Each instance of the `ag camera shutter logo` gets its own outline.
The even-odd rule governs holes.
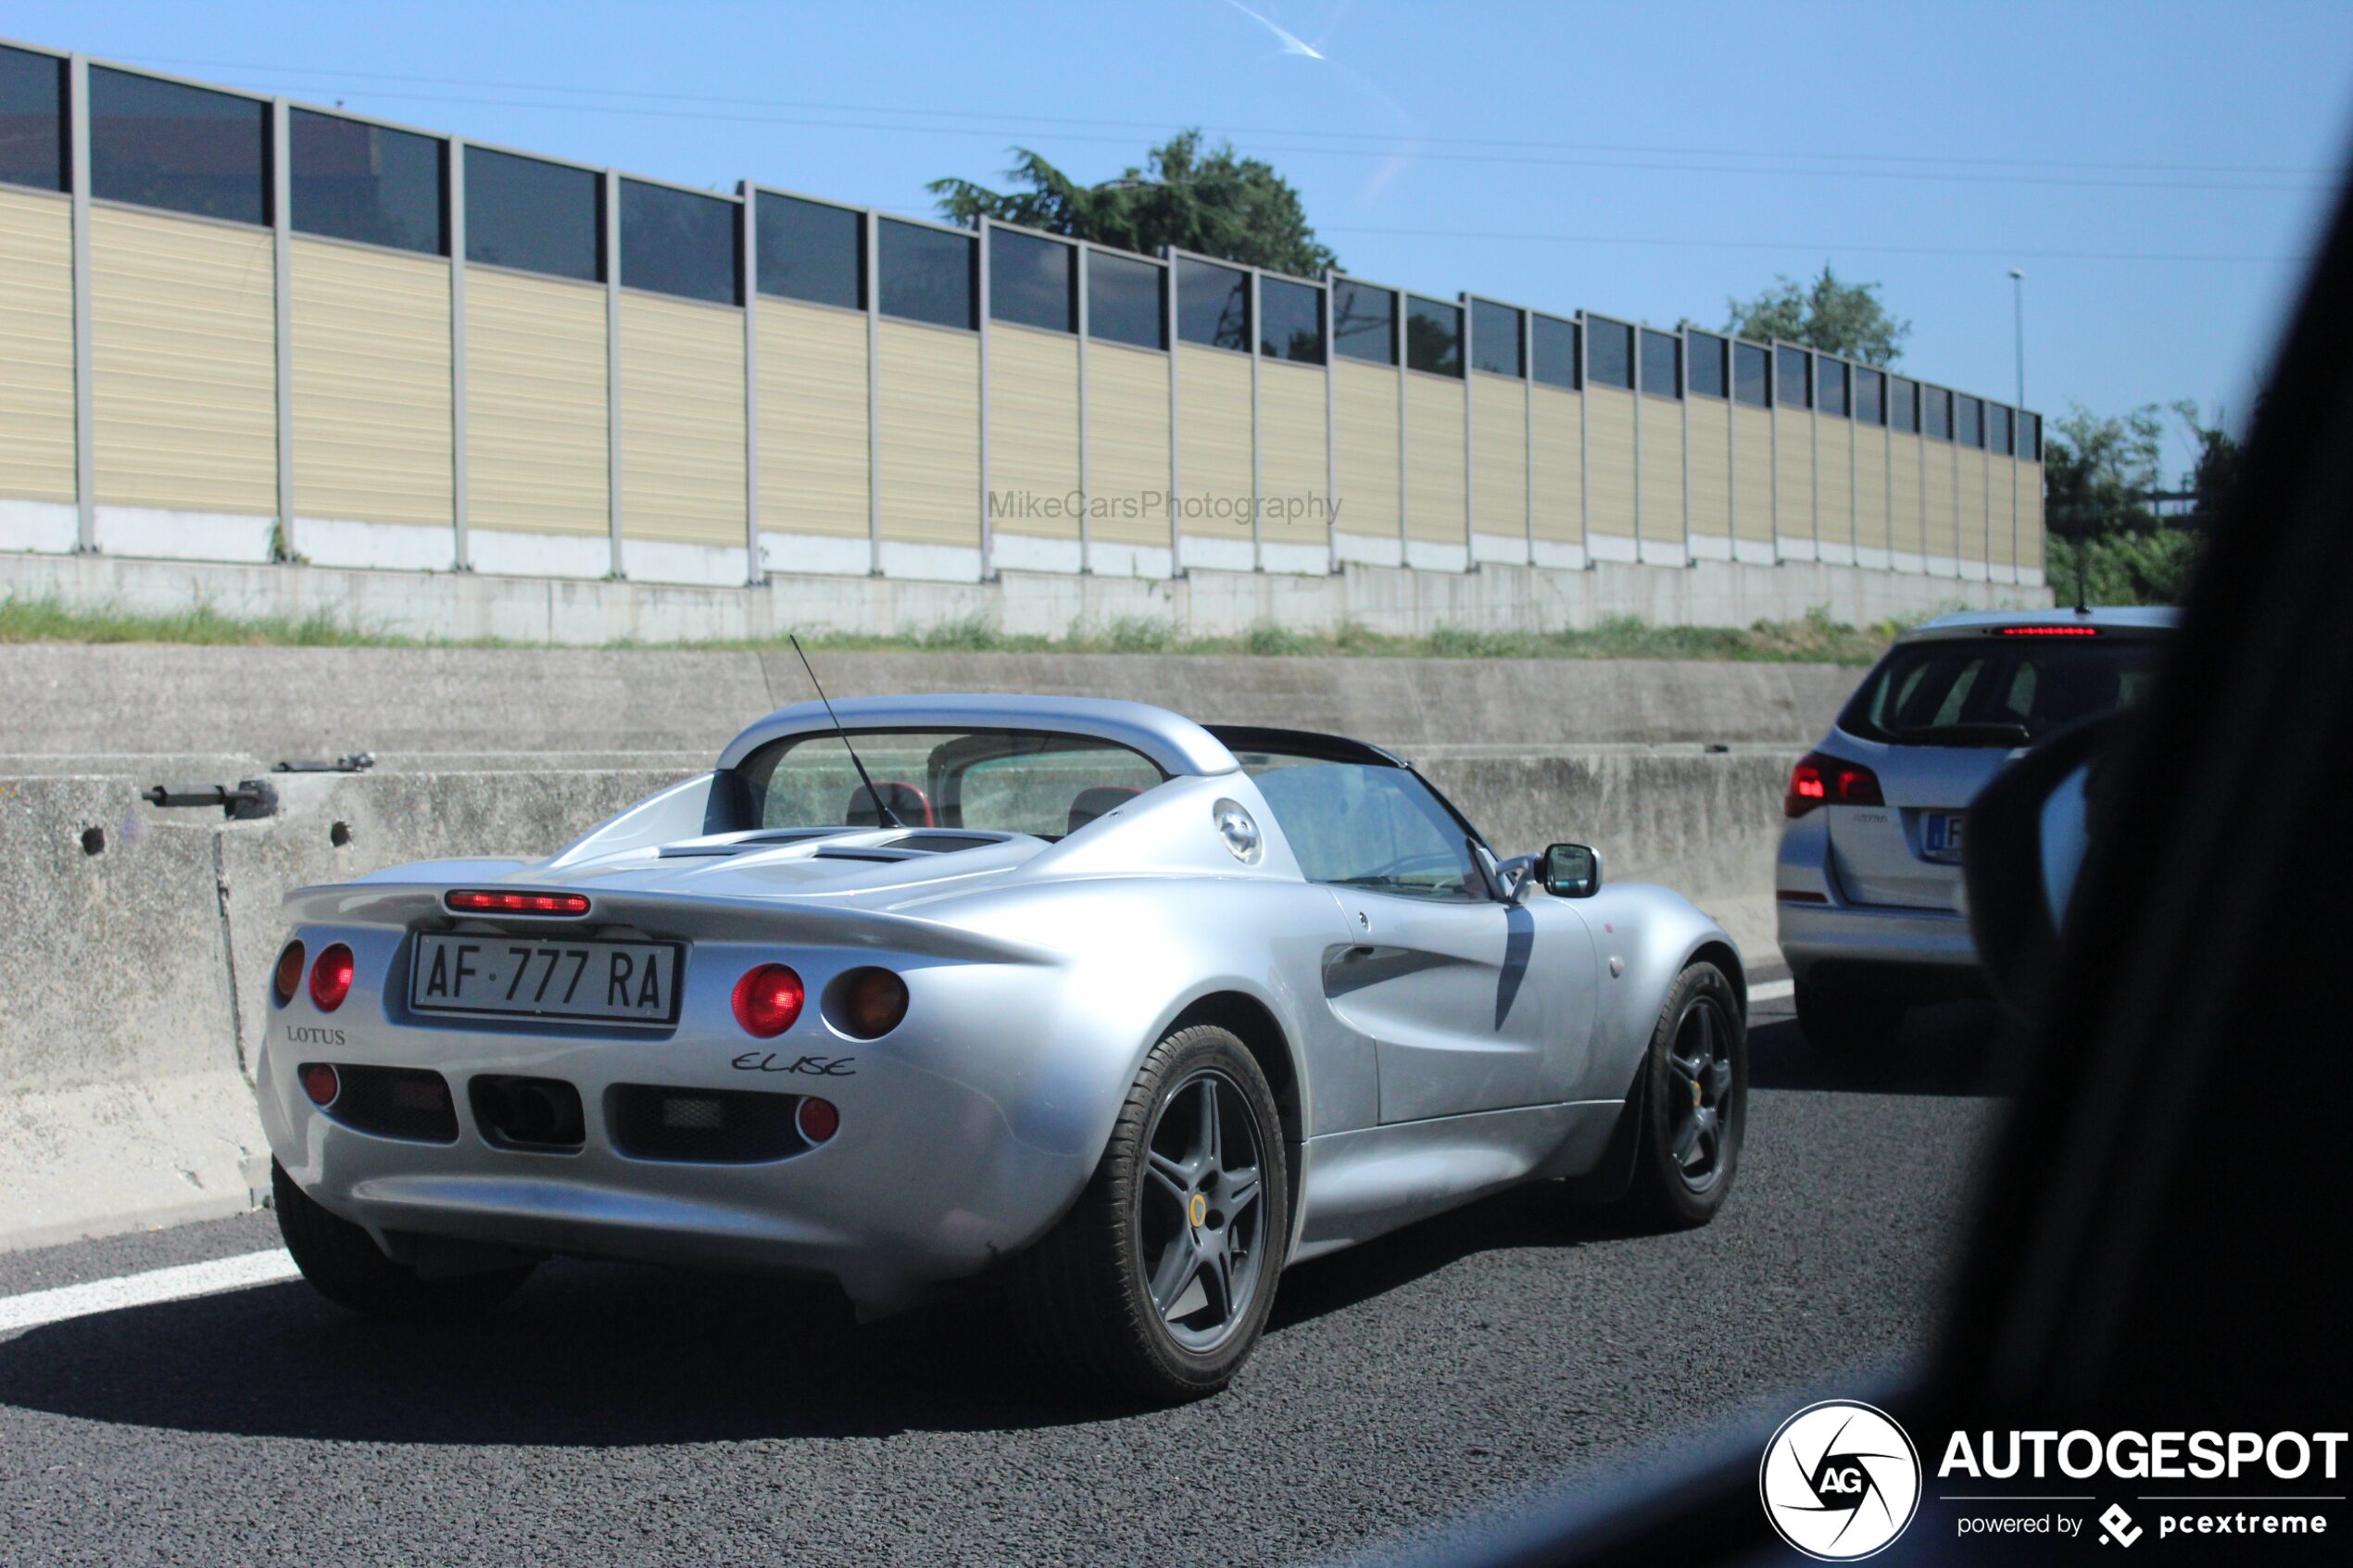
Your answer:
[[[1920,1497],[1922,1470],[1916,1448],[1899,1424],[1882,1411],[1857,1401],[1828,1400],[1806,1407],[1785,1421],[1768,1442],[1759,1471],[1760,1497],[1768,1520],[1786,1543],[1807,1557],[1841,1562],[1872,1556],[1895,1540],[1912,1521]]]

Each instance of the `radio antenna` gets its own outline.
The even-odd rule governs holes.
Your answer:
[[[904,829],[906,825],[876,789],[851,743],[848,733],[837,715],[796,635],[788,633],[788,639],[811,681],[850,759],[869,799],[874,801],[882,825],[893,829]]]

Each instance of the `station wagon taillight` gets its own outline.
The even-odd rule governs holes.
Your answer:
[[[2006,637],[2095,637],[2101,634],[2097,627],[2074,624],[2048,624],[2045,625],[2015,625],[1999,628],[1999,634]]]
[[[1879,781],[1870,768],[1816,752],[1806,755],[1795,764],[1784,802],[1784,817],[1795,819],[1825,805],[1880,806],[1885,803]]]

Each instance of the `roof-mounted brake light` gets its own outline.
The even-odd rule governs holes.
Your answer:
[[[2082,625],[2051,624],[2047,625],[2015,625],[1997,628],[1998,634],[2007,637],[2095,637],[2102,634],[2099,628]]]

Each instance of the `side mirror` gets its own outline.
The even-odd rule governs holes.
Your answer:
[[[1597,850],[1584,845],[1563,843],[1550,846],[1539,859],[1539,876],[1547,892],[1556,897],[1576,898],[1590,897],[1603,885],[1603,859]]]

